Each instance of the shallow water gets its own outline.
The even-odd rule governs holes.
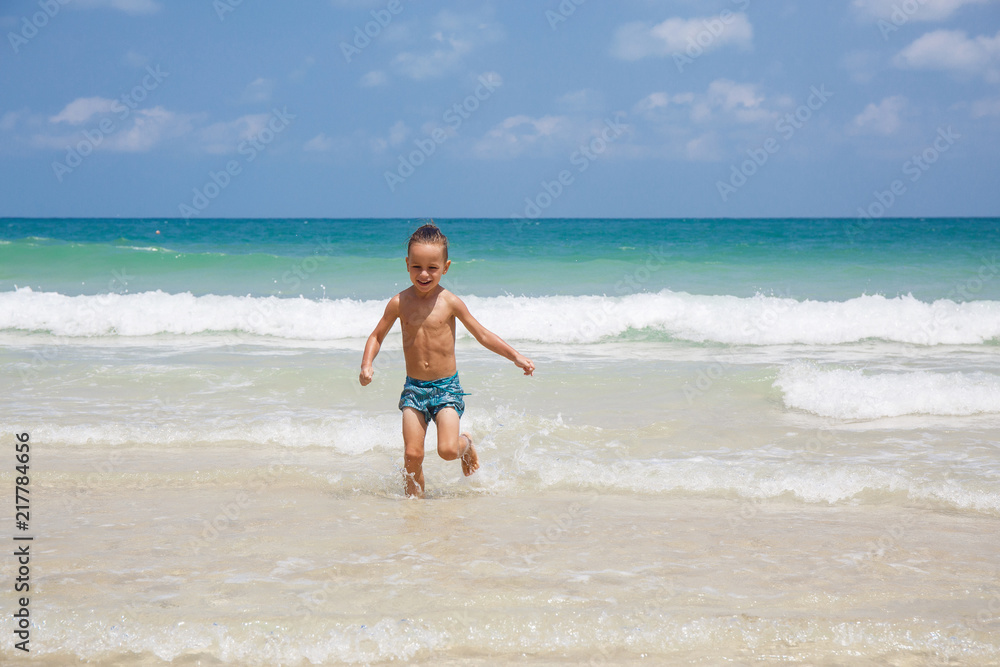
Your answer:
[[[796,258],[781,269],[801,278],[792,297],[746,294],[750,279],[726,291],[670,283],[619,296],[613,289],[568,291],[577,256],[548,258],[542,272],[561,280],[536,282],[524,296],[463,294],[474,313],[537,364],[532,379],[461,333],[456,353],[467,406],[462,422],[476,440],[483,468],[469,480],[427,447],[425,502],[404,499],[398,398],[404,375],[397,330],[390,335],[369,388],[357,385],[361,348],[385,301],[346,293],[292,299],[238,291],[238,270],[227,288],[199,296],[189,262],[142,278],[162,292],[74,290],[46,284],[25,265],[3,276],[19,287],[0,292],[1,446],[12,463],[0,469],[0,489],[14,489],[13,433],[31,433],[31,662],[44,665],[621,664],[1000,665],[1000,306],[991,277],[972,299],[948,298],[954,275],[978,276],[984,243],[963,245],[962,234],[943,237],[940,272],[921,283],[931,296],[863,295],[851,285],[821,285],[851,268],[850,248],[794,225],[781,234],[765,224],[761,237],[833,262],[811,270]],[[303,261],[312,239],[287,246],[278,232],[271,240],[191,237],[184,248],[221,254],[268,254],[273,265]],[[716,271],[764,276],[774,260],[754,251],[752,229],[744,247],[720,231],[715,249],[741,259]],[[711,254],[711,241],[674,230],[680,254],[699,263]],[[604,246],[585,234],[573,252],[594,259]],[[0,645],[0,663],[23,660],[10,638]],[[620,259],[644,226],[605,254]],[[484,231],[464,242],[481,250],[496,240]],[[109,270],[91,247],[80,266]],[[16,562],[0,558],[0,577],[13,581]],[[204,272],[209,284],[225,282],[221,264]],[[915,253],[933,243],[891,239]],[[702,263],[701,281],[725,281]],[[379,275],[357,289],[378,291]],[[115,244],[88,239],[113,256]]]

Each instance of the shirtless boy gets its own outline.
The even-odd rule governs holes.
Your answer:
[[[424,492],[424,478],[422,468],[427,422],[434,419],[437,426],[437,450],[440,457],[446,460],[460,459],[464,475],[471,476],[480,466],[470,434],[459,432],[460,418],[465,408],[457,372],[455,349],[456,318],[486,348],[512,361],[528,375],[533,375],[534,365],[495,334],[483,327],[470,313],[461,299],[438,284],[450,267],[447,239],[435,225],[429,223],[417,229],[409,239],[406,265],[412,285],[392,298],[366,344],[359,379],[363,387],[372,381],[374,370],[372,365],[384,339],[396,320],[400,319],[407,375],[398,407],[402,410],[406,496],[421,498]]]

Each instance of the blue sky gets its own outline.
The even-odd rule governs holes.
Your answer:
[[[409,0],[205,0],[169,3],[162,0],[7,0],[0,7],[0,182],[3,188],[0,216],[112,217],[713,217],[808,216],[1000,216],[1000,0],[701,0],[444,0],[432,3]]]

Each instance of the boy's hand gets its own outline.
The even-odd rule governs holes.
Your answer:
[[[366,386],[371,383],[373,376],[374,372],[373,367],[369,365],[370,366],[362,366],[359,378],[360,383],[362,386]]]
[[[524,375],[532,375],[535,368],[531,360],[523,356],[518,354],[514,360],[515,365],[520,368],[524,370]]]

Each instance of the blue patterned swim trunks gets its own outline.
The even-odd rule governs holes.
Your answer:
[[[457,372],[453,376],[431,381],[417,380],[407,376],[398,406],[400,410],[410,407],[423,414],[426,423],[436,419],[436,415],[442,408],[449,407],[454,408],[460,417],[464,414],[465,405],[462,396],[467,395],[461,388]]]

